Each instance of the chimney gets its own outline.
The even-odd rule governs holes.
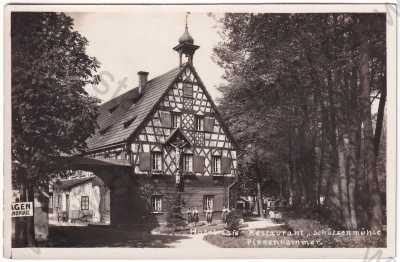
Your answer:
[[[144,71],[140,71],[136,74],[138,74],[139,82],[138,88],[139,92],[139,95],[142,95],[144,92],[146,84],[148,79],[148,75],[149,73]]]

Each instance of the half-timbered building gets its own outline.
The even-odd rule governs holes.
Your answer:
[[[205,210],[212,210],[214,219],[219,220],[222,210],[230,205],[230,190],[234,183],[237,172],[237,157],[234,141],[217,110],[213,101],[193,65],[193,57],[199,46],[195,45],[186,25],[185,30],[178,43],[173,49],[178,53],[179,63],[177,67],[148,81],[148,72],[138,72],[138,86],[100,106],[98,120],[99,130],[87,140],[88,149],[84,159],[80,161],[80,166],[90,167],[111,189],[111,224],[150,223],[161,223],[165,222],[172,207],[178,204],[184,209],[198,209],[200,220],[205,219]]]

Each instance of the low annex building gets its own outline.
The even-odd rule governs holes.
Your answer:
[[[70,222],[71,223],[94,223],[109,224],[110,220],[110,194],[109,189],[100,178],[92,175],[88,176],[78,177],[54,181],[49,203],[50,223]]]
[[[147,72],[138,72],[139,82],[138,86],[100,106],[98,121],[99,128],[95,134],[87,140],[88,152],[77,162],[79,167],[93,170],[110,188],[110,202],[111,224],[116,225],[139,223],[166,223],[168,214],[174,206],[180,206],[183,210],[198,209],[200,220],[205,220],[205,210],[213,211],[213,219],[221,219],[221,211],[234,203],[230,192],[237,174],[237,157],[235,143],[227,127],[223,122],[211,97],[193,66],[193,57],[199,46],[195,45],[186,25],[185,31],[179,40],[178,45],[173,48],[179,54],[179,63],[177,67],[149,81]]]

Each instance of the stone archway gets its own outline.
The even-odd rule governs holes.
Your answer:
[[[131,169],[130,163],[128,161],[122,160],[96,159],[88,157],[71,157],[66,166],[69,170],[81,170],[91,172],[94,176],[93,185],[99,187],[99,203],[100,223],[109,222],[110,225],[114,224],[113,221],[113,209],[119,209],[114,207],[115,205],[115,193],[117,189],[114,185],[116,181],[124,177],[129,177]]]

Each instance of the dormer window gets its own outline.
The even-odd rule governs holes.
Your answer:
[[[99,133],[100,135],[104,135],[106,133],[111,129],[112,125],[110,125],[100,130]]]
[[[114,106],[109,109],[109,111],[111,114],[118,108],[118,105]]]
[[[124,128],[126,128],[130,126],[136,118],[137,117],[134,117],[128,120],[129,121],[124,122]]]

